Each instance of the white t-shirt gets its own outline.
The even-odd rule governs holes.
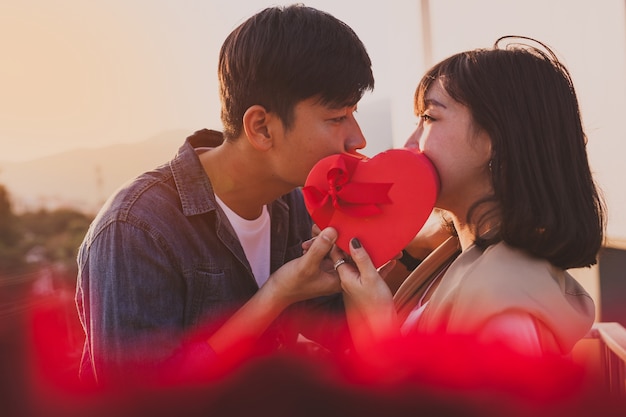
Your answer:
[[[249,263],[256,281],[260,288],[266,282],[270,274],[270,217],[266,206],[264,206],[261,215],[257,218],[252,220],[248,220],[241,217],[233,211],[215,194],[216,200],[226,215],[235,231]]]

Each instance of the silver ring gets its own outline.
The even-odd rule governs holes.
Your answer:
[[[336,271],[338,267],[343,264],[346,263],[346,260],[342,258],[339,258],[334,264],[334,268]]]

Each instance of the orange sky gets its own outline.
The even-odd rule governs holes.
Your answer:
[[[272,3],[262,0],[249,0],[234,3],[229,0],[186,0],[182,2],[171,0],[106,1],[60,0],[3,0],[0,5],[0,49],[3,63],[0,67],[0,161],[25,160],[78,147],[100,146],[112,143],[142,141],[164,130],[179,129],[196,130],[203,127],[219,127],[219,116],[216,77],[216,65],[219,48],[227,33],[248,16]],[[354,19],[361,30],[372,27],[372,18],[385,25],[379,16],[354,13],[356,1],[318,0],[306,3],[338,14],[351,25]],[[381,32],[370,32],[362,37],[371,48],[376,48]]]
[[[214,78],[213,72],[201,78],[196,70],[187,71],[186,67],[204,65],[203,71],[208,72],[208,60],[185,60],[185,36],[209,38],[206,30],[177,34],[175,43],[167,30],[168,21],[173,28],[179,29],[183,20],[167,14],[168,7],[148,8],[149,2],[143,2],[144,8],[118,1],[109,2],[57,1],[32,1],[4,0],[0,6],[0,50],[2,54],[0,69],[0,137],[2,148],[1,160],[25,159],[78,146],[100,146],[107,143],[143,140],[166,127],[186,127],[192,119],[199,124],[210,108],[198,106],[200,92],[193,96],[187,92],[200,91],[210,97],[208,78]],[[215,48],[208,44],[207,54],[216,55]],[[188,13],[189,24],[195,24],[192,13]]]

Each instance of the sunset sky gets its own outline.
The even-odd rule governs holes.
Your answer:
[[[0,50],[3,55],[0,70],[0,141],[2,148],[1,160],[24,160],[81,146],[98,146],[115,142],[141,141],[163,130],[183,128],[219,127],[216,70],[219,47],[229,32],[251,14],[271,4],[267,1],[195,0],[119,0],[103,1],[63,0],[3,0],[0,5]],[[380,32],[373,30],[374,22],[382,17],[381,13],[373,14],[354,9],[358,2],[338,2],[330,1],[314,1],[308,4],[341,14],[343,19],[357,26],[369,48],[377,49]],[[382,30],[386,30],[387,22],[382,22]]]
[[[292,3],[255,0],[114,0],[102,1],[66,0],[3,0],[0,4],[0,161],[23,161],[79,147],[99,147],[107,144],[142,141],[165,130],[210,127],[219,128],[216,70],[218,50],[227,33],[253,13],[272,4]],[[371,3],[355,0],[317,0],[304,3],[328,11],[350,25],[362,39],[372,58],[377,89],[363,99],[361,106],[388,99],[392,118],[391,138],[368,138],[370,143],[381,140],[399,147],[416,123],[411,109],[413,88],[428,65],[460,50],[490,46],[496,38],[507,33],[533,36],[553,47],[570,69],[577,88],[590,143],[591,162],[613,210],[626,211],[626,194],[623,189],[623,156],[626,152],[626,134],[623,127],[626,110],[626,13],[624,0],[605,0],[593,4],[580,0],[430,0],[431,49],[425,47],[419,0],[393,0]],[[626,239],[626,221],[614,216],[610,224],[613,235]]]

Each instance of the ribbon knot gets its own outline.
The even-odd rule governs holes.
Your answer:
[[[393,203],[387,194],[394,183],[381,183],[355,182],[351,180],[360,160],[347,155],[340,155],[327,171],[327,186],[323,188],[313,185],[304,186],[303,191],[309,204],[309,209],[312,216],[322,220],[318,223],[328,224],[335,208],[351,217],[367,217],[383,213],[379,205]]]

